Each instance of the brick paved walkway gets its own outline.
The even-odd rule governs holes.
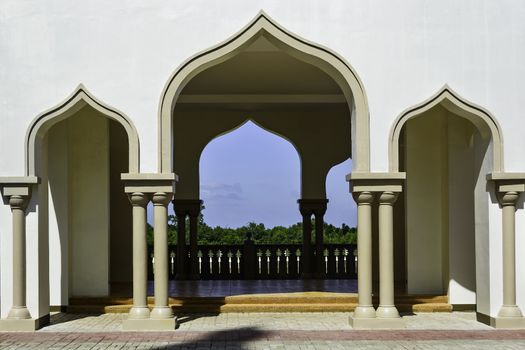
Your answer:
[[[525,349],[525,330],[495,330],[476,322],[473,313],[456,313],[444,313],[421,314],[405,316],[408,330],[398,331],[392,330],[374,331],[352,330],[348,323],[348,313],[258,313],[207,315],[192,315],[180,316],[178,330],[170,332],[122,332],[121,327],[125,314],[84,315],[53,314],[51,325],[37,332],[19,333],[0,333],[0,349],[207,349]]]

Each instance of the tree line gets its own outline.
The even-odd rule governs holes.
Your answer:
[[[302,223],[297,223],[287,227],[281,226],[276,226],[272,228],[267,228],[264,224],[251,222],[241,227],[235,228],[222,227],[218,226],[212,227],[206,224],[201,211],[198,220],[198,245],[213,245],[217,244],[226,245],[243,244],[248,234],[255,244],[276,244],[281,243],[294,244],[298,244],[302,243]],[[339,227],[324,222],[324,242],[328,244],[348,244],[357,242],[357,229],[344,224]],[[168,216],[168,243],[174,246],[177,242],[177,218],[173,215]],[[148,224],[147,237],[148,245],[153,245],[153,227]],[[186,218],[186,237],[189,237],[189,220]],[[315,227],[314,219],[311,227]]]

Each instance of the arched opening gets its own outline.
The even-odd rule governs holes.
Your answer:
[[[106,106],[91,96],[81,85],[65,102],[36,118],[30,126],[27,136],[27,172],[41,178],[38,193],[39,234],[43,237],[49,237],[49,252],[41,252],[42,256],[49,256],[50,305],[68,305],[70,296],[109,296],[111,286],[117,287],[132,282],[131,225],[131,211],[120,177],[121,173],[138,172],[138,139],[134,127],[123,114]]]
[[[179,177],[175,199],[175,210],[199,202],[199,158],[205,146],[216,137],[232,130],[250,120],[261,127],[285,138],[294,145],[301,159],[301,185],[298,197],[303,223],[315,216],[322,222],[326,207],[326,177],[332,167],[352,157],[354,170],[368,171],[368,113],[363,89],[357,77],[348,64],[334,54],[325,49],[295,37],[276,25],[265,14],[261,14],[238,35],[221,45],[191,59],[180,67],[168,83],[161,101],[161,153],[160,160],[162,172],[175,172]],[[318,265],[316,269],[321,271],[323,262],[322,236],[323,224],[315,229],[317,237],[321,237],[316,243]],[[346,186],[343,175],[339,180]]]
[[[289,226],[301,220],[296,206],[300,191],[300,158],[295,148],[286,140],[263,129],[249,120],[238,128],[211,141],[202,152],[200,159],[200,197],[206,204],[204,219],[207,225],[235,228],[245,226],[251,222],[262,223],[269,228],[276,226]]]
[[[391,148],[392,166],[406,173],[406,185],[399,212],[401,232],[405,232],[406,255],[398,258],[397,265],[406,266],[404,278],[408,293],[448,295],[450,304],[480,305],[480,299],[484,300],[488,291],[480,288],[487,284],[477,280],[486,278],[489,229],[488,212],[491,201],[486,185],[486,176],[489,172],[502,170],[501,149],[502,145],[498,125],[488,112],[461,99],[446,86],[436,95],[424,103],[404,113],[394,126]]]

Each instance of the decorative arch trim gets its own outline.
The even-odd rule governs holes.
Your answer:
[[[129,173],[138,173],[140,168],[139,161],[139,140],[137,131],[131,120],[123,113],[114,108],[107,105],[93,96],[81,83],[68,98],[56,106],[44,112],[35,118],[31,123],[26,133],[25,142],[25,172],[27,176],[36,176],[36,164],[37,152],[40,142],[51,127],[57,123],[70,117],[84,107],[89,106],[102,114],[108,118],[117,122],[124,128],[128,137],[129,155]]]
[[[465,118],[472,122],[478,129],[483,136],[491,138],[493,158],[493,172],[501,172],[504,170],[503,161],[503,136],[499,124],[494,116],[487,110],[461,97],[446,84],[435,94],[423,102],[404,111],[396,120],[391,129],[389,141],[389,167],[391,172],[399,172],[399,139],[401,131],[407,121],[420,115],[438,105],[445,107],[448,111]]]
[[[353,170],[357,172],[366,172],[370,170],[370,161],[369,110],[364,87],[354,69],[340,56],[325,47],[310,42],[288,31],[279,25],[265,13],[261,11],[249,24],[227,40],[209,49],[195,55],[181,64],[170,77],[164,88],[159,105],[159,173],[171,173],[173,169],[172,149],[173,139],[173,113],[176,102],[182,90],[191,79],[204,70],[227,60],[255,41],[259,37],[263,35],[276,46],[294,57],[308,63],[315,65],[329,75],[340,86],[351,109],[352,141],[352,148]]]

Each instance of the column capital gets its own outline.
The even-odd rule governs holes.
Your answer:
[[[325,198],[309,198],[305,199],[298,199],[297,202],[299,205],[299,209],[302,215],[306,216],[314,214],[317,215],[324,215],[327,209],[327,204],[329,200]]]
[[[173,202],[174,210],[176,214],[182,216],[187,214],[190,216],[197,216],[200,214],[203,202],[202,200],[198,199],[174,199]]]
[[[9,204],[11,208],[11,210],[16,210],[16,209],[25,211],[27,207],[29,200],[29,196],[13,195],[9,197]]]
[[[39,178],[35,177],[0,177],[0,190],[5,204],[9,204],[11,207],[11,209],[21,209],[25,210],[29,201],[31,197],[31,192],[33,187],[39,183]]]
[[[170,202],[173,196],[173,193],[165,192],[155,192],[152,197],[152,201],[154,206],[167,206]]]
[[[388,205],[393,205],[397,199],[399,194],[398,192],[384,191],[386,192],[382,192],[379,196],[379,204]]]
[[[128,194],[128,197],[132,206],[145,207],[146,207],[150,199],[149,200],[149,195],[142,192],[135,192]]]
[[[505,192],[499,192],[497,193],[497,197],[499,202],[502,207],[509,206],[515,206],[517,201],[520,196],[521,193],[516,191],[509,191]]]
[[[352,192],[352,195],[355,201],[358,205],[371,205],[373,204],[375,200],[375,196],[373,192],[368,191],[364,191],[362,192]]]

